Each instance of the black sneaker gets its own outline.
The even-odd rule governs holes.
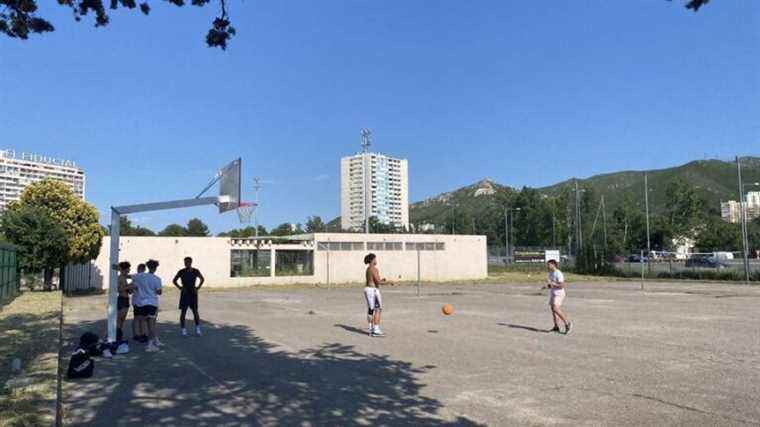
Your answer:
[[[554,326],[550,331],[549,329],[549,332],[553,332],[560,333],[560,330],[558,326]]]
[[[572,322],[568,322],[565,326],[565,330],[564,334],[569,334],[572,328]]]

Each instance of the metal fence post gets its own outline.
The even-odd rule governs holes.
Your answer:
[[[417,296],[421,296],[421,270],[420,265],[421,267],[420,256],[420,250],[418,245],[417,250]]]
[[[644,267],[644,250],[641,250],[640,258],[641,274],[641,289],[643,292],[644,288],[644,282],[645,278]]]

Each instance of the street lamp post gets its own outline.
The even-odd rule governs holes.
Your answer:
[[[745,199],[744,198],[744,187],[745,183],[742,181],[741,168],[741,159],[738,155],[736,158],[739,193],[739,203],[741,219],[741,225],[743,257],[743,262],[745,273],[745,279],[748,284],[750,279],[749,254],[749,249],[747,208]],[[760,185],[760,181],[753,183],[747,183],[747,185],[752,185],[756,186]]]
[[[512,258],[512,252],[511,248],[514,244],[514,238],[513,233],[514,229],[513,224],[513,212],[522,210],[520,208],[505,208],[505,248],[507,259],[508,264]],[[511,240],[512,245],[509,244]]]

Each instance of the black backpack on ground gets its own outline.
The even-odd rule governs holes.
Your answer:
[[[94,369],[94,362],[90,356],[89,352],[81,348],[77,348],[70,358],[67,374],[67,379],[88,378],[92,377]]]

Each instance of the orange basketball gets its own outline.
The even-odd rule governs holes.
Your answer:
[[[453,314],[454,310],[454,307],[450,304],[445,304],[442,308],[442,313],[445,315],[449,315]]]

